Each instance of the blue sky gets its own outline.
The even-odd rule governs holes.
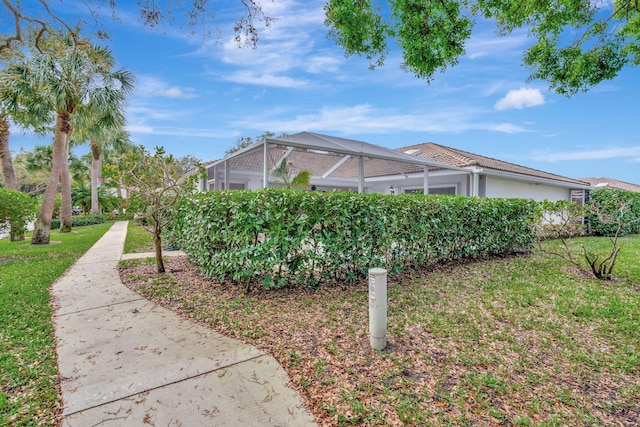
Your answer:
[[[574,178],[602,176],[640,184],[640,134],[639,130],[640,68],[624,70],[617,78],[569,99],[549,91],[544,81],[527,82],[529,70],[522,66],[522,52],[529,44],[526,31],[519,31],[506,38],[497,37],[491,24],[479,23],[458,65],[435,77],[430,84],[400,70],[400,51],[393,51],[383,67],[370,71],[366,59],[356,57],[346,58],[327,36],[321,0],[266,0],[263,7],[278,20],[261,32],[258,49],[239,49],[233,40],[232,23],[241,13],[240,1],[230,0],[218,3],[216,26],[220,35],[209,39],[191,38],[178,27],[164,27],[161,33],[141,26],[133,12],[120,10],[120,24],[105,20],[112,37],[110,45],[119,65],[135,73],[138,82],[127,106],[128,129],[134,142],[152,148],[158,144],[177,156],[190,154],[205,161],[217,159],[242,136],[254,137],[266,131],[292,133],[310,131],[366,141],[393,149],[428,141]],[[14,152],[48,142],[14,130],[9,144]],[[76,18],[87,12],[81,4],[66,0],[59,9],[61,15]]]

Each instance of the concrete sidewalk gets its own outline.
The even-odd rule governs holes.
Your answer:
[[[314,426],[312,417],[303,406],[299,395],[287,385],[289,381],[286,373],[273,357],[251,346],[223,336],[186,320],[132,292],[121,283],[117,269],[122,253],[127,227],[127,222],[116,222],[106,234],[53,285],[54,319],[63,402],[63,426],[286,426]]]

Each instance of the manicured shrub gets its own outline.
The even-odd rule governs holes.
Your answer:
[[[84,226],[105,223],[105,215],[81,215],[79,216],[74,216],[72,219],[72,227]],[[60,219],[53,219],[51,223],[51,229],[54,230],[60,227]]]
[[[26,229],[27,223],[35,217],[36,209],[36,201],[31,197],[24,193],[6,188],[0,186],[0,225],[5,224],[10,225],[10,237],[11,241],[24,240],[24,233]]]
[[[601,188],[591,192],[590,205],[590,210],[592,214],[589,217],[589,221],[591,232],[596,235],[609,236],[615,236],[618,226],[622,226],[618,235],[623,236],[632,233],[636,233],[640,232],[640,193],[636,193],[623,190],[608,188]]]
[[[529,223],[534,211],[535,202],[521,199],[496,199],[442,196],[361,194],[349,192],[325,192],[266,189],[258,191],[218,191],[199,194],[185,199],[177,206],[169,237],[178,244],[201,269],[205,275],[250,286],[257,282],[266,288],[295,284],[362,280],[370,267],[385,267],[392,271],[414,268],[442,261],[500,255],[529,250],[535,240]]]

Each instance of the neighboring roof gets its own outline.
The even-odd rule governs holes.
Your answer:
[[[539,178],[570,183],[582,187],[591,185],[584,181],[570,178],[542,171],[507,162],[456,149],[433,143],[423,143],[396,149],[398,151],[427,159],[429,159],[450,165],[463,168],[476,167],[488,169]]]
[[[609,178],[600,177],[598,178],[579,178],[583,181],[588,182],[591,186],[599,188],[605,187],[608,188],[612,188],[630,191],[635,192],[640,192],[640,185],[635,184],[617,180]]]

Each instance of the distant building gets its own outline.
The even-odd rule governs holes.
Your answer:
[[[566,177],[465,151],[429,142],[396,149],[398,151],[464,169],[468,171],[470,175],[466,180],[462,175],[448,174],[448,183],[443,183],[441,189],[449,189],[450,193],[493,198],[529,198],[539,201],[546,199],[551,201],[562,200],[571,200],[579,204],[584,203],[590,184],[581,180]]]
[[[582,178],[579,180],[587,182],[592,186],[596,188],[611,188],[629,191],[634,192],[640,192],[640,185],[625,182],[609,178],[600,177],[598,178]]]

